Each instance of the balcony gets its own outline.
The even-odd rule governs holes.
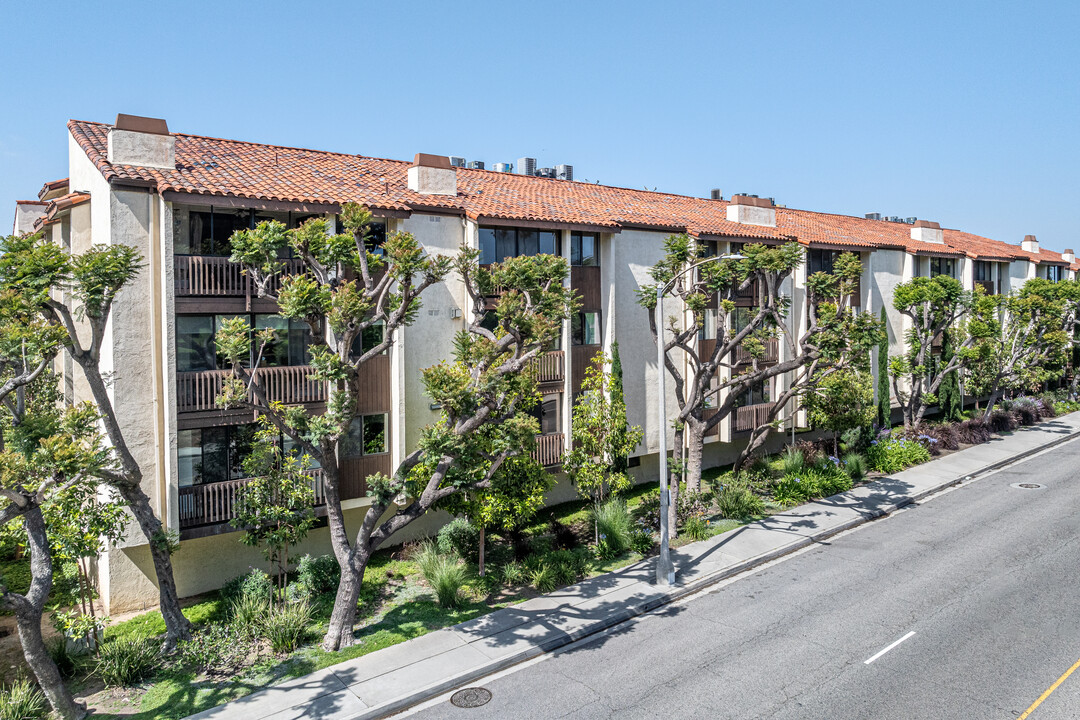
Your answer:
[[[565,363],[564,350],[544,352],[530,362],[529,369],[538,384],[555,383],[562,383],[565,378]]]
[[[189,255],[178,255],[174,257],[175,296],[227,297],[243,297],[251,295],[253,290],[249,278],[238,263],[231,262],[228,257]],[[284,267],[281,275],[299,274],[303,269],[303,262],[296,259],[281,260]],[[280,285],[276,278],[271,284],[270,291],[276,291]]]
[[[309,366],[285,366],[281,367],[260,368],[255,372],[257,384],[264,388],[268,399],[290,405],[325,402],[327,397],[326,385],[309,377],[313,369]],[[177,413],[217,410],[216,401],[221,392],[224,381],[231,371],[219,370],[177,373]]]
[[[764,341],[765,349],[765,353],[763,358],[761,358],[761,362],[774,363],[778,361],[779,353],[779,343],[777,338],[769,338]],[[735,364],[751,363],[753,356],[740,345],[735,351]]]
[[[547,433],[537,435],[535,448],[531,455],[534,460],[541,465],[548,468],[560,465],[562,458],[564,443],[564,433]]]
[[[734,421],[734,431],[738,432],[751,431],[766,423],[773,408],[776,403],[762,403],[760,404],[750,405],[737,408]]]
[[[235,506],[238,490],[251,480],[246,478],[234,480],[180,487],[178,505],[180,526],[181,530],[202,526],[226,523],[235,518]],[[325,505],[325,494],[322,470],[316,469],[309,472],[312,477],[312,506],[317,507]]]

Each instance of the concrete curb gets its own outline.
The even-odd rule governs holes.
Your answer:
[[[352,720],[365,720],[381,718],[403,711],[455,688],[461,687],[479,679],[599,633],[737,575],[788,555],[833,536],[885,516],[936,493],[970,479],[988,474],[1079,437],[1079,430],[952,479],[943,481],[894,503],[873,510],[864,515],[819,532],[697,579],[684,585],[678,583],[665,593],[628,607],[589,626],[554,637],[526,650],[503,657],[434,684],[415,690],[407,695],[373,707],[359,714],[352,716]],[[650,559],[638,564],[652,563]]]

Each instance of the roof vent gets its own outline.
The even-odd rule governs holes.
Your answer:
[[[175,169],[175,138],[170,134],[165,120],[131,115],[118,114],[114,127],[110,129],[108,136],[108,161],[113,164]]]
[[[1035,235],[1026,235],[1021,244],[1022,249],[1027,252],[1038,254],[1039,252],[1039,244]]]
[[[911,218],[910,238],[913,240],[922,242],[944,244],[943,232],[939,223]]]
[[[451,165],[449,157],[422,153],[416,153],[414,160],[414,164],[407,169],[408,189],[421,194],[457,195],[457,188],[456,169]]]
[[[911,225],[915,224],[917,220],[917,217],[906,217],[904,220],[905,223]]]
[[[723,200],[723,195],[722,197],[721,189],[715,188],[710,191],[710,199],[715,200]]]
[[[776,212],[775,207],[771,199],[745,195],[733,195],[726,209],[726,214],[729,221],[738,223],[772,227],[776,227]]]

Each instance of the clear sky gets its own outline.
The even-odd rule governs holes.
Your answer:
[[[9,226],[14,200],[32,198],[43,182],[67,175],[66,121],[71,118],[112,122],[118,112],[164,117],[174,131],[403,159],[419,152],[459,155],[491,163],[532,156],[543,166],[572,163],[577,179],[705,196],[711,188],[769,196],[791,207],[859,215],[868,212],[923,218],[1009,242],[1035,233],[1045,248],[1080,248],[1077,211],[1080,175],[1080,2],[1056,2],[642,2],[632,1],[279,3],[199,2],[9,3],[0,12],[6,32],[0,48],[0,75],[8,100],[0,120],[0,203]]]

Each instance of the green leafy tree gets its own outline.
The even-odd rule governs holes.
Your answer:
[[[878,346],[877,365],[877,423],[880,428],[888,428],[891,424],[891,393],[889,381],[889,341],[886,309],[882,307],[880,315],[881,335]]]
[[[600,354],[587,369],[582,385],[582,395],[573,409],[572,432],[572,448],[563,459],[563,469],[580,494],[599,506],[610,493],[618,493],[630,487],[630,480],[624,470],[619,469],[625,459],[641,441],[643,433],[639,427],[630,425],[627,419],[625,402],[621,390],[614,382],[614,373],[604,372],[609,360]]]
[[[625,395],[623,381],[623,372],[618,341],[613,341],[612,346],[611,369],[611,391],[612,402],[619,402],[625,405]],[[615,472],[627,473],[629,456],[616,457],[612,465]],[[628,424],[623,428],[629,428]]]
[[[959,372],[954,372],[945,377],[939,389],[939,408],[941,412],[941,418],[946,421],[955,421],[960,419],[962,409],[961,404],[959,380]],[[946,364],[950,362],[953,355],[952,333],[948,330],[942,332],[942,343],[941,362]]]
[[[240,542],[252,547],[260,547],[271,566],[271,574],[277,577],[283,603],[287,584],[289,549],[306,538],[316,520],[313,501],[315,480],[311,471],[311,457],[305,454],[285,452],[279,440],[280,434],[272,424],[264,420],[257,431],[252,452],[242,460],[243,471],[249,479],[238,491],[234,507],[235,516],[231,523],[243,532]]]
[[[128,445],[115,410],[101,362],[114,302],[119,294],[136,277],[142,266],[141,256],[135,248],[124,245],[96,245],[81,254],[73,255],[38,235],[6,238],[0,245],[0,296],[16,297],[46,321],[43,325],[29,324],[27,332],[39,332],[36,342],[60,341],[85,378],[113,452],[114,464],[97,468],[100,478],[119,493],[148,542],[159,590],[159,605],[167,630],[164,648],[169,651],[180,640],[190,637],[191,624],[181,612],[170,555],[174,548],[142,487],[143,472]]]
[[[809,422],[812,427],[829,430],[833,433],[834,455],[839,455],[838,438],[845,431],[870,425],[873,421],[875,411],[872,382],[868,372],[850,366],[814,379],[811,389],[803,396],[803,404],[808,413]]]
[[[889,367],[894,394],[902,408],[905,428],[920,423],[929,406],[937,404],[939,388],[948,375],[959,371],[974,362],[979,353],[972,346],[990,331],[987,323],[991,317],[984,311],[960,329],[959,322],[977,306],[987,310],[993,301],[986,296],[965,291],[959,281],[942,274],[931,278],[917,277],[894,288],[894,308],[909,319],[910,328],[905,337],[907,354],[891,359]],[[958,335],[956,350],[947,363],[934,360],[934,345],[944,331],[955,327]]]
[[[639,302],[648,310],[653,338],[664,328],[665,366],[673,381],[673,389],[678,405],[674,448],[682,448],[684,431],[688,435],[687,489],[699,491],[705,433],[731,416],[744,392],[773,378],[788,377],[788,387],[780,392],[764,421],[752,433],[739,462],[763,444],[788,401],[802,393],[823,364],[844,365],[852,356],[865,356],[867,343],[876,344],[879,330],[876,319],[851,311],[850,297],[862,272],[858,255],[842,254],[832,274],[816,273],[807,280],[807,323],[802,330],[790,315],[791,298],[784,294],[781,286],[804,260],[804,251],[796,242],[773,246],[750,244],[741,250],[746,259],[709,262],[685,272],[703,259],[703,247],[684,234],[666,238],[664,258],[649,271],[656,284],[643,286],[639,293]],[[717,295],[716,341],[710,353],[699,352],[698,333],[703,326],[709,295]],[[670,307],[680,311],[665,318],[656,318],[656,287],[673,281]],[[734,311],[739,293],[753,291],[755,303],[744,323],[737,323]],[[783,348],[783,361],[766,363],[767,344],[774,339]],[[751,358],[749,364],[738,364],[735,353],[740,350]],[[677,498],[673,497],[670,507],[672,528]],[[678,479],[673,476],[670,487],[675,491]],[[716,410],[706,417],[706,406]]]

